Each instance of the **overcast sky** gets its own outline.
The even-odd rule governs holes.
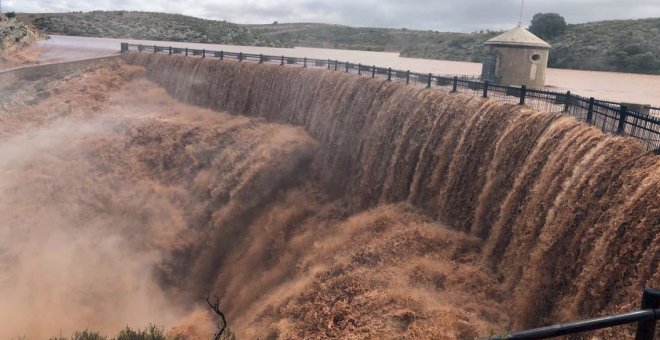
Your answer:
[[[0,0],[5,11],[12,10],[23,12],[54,12],[104,10],[133,10],[178,13],[212,19],[226,20],[238,23],[270,23],[276,20],[280,22],[319,22],[343,24],[357,26],[408,28],[466,32],[483,29],[503,29],[517,25],[521,0],[409,0],[405,1],[383,0],[183,0],[179,1],[157,0]],[[660,17],[660,0],[526,0],[522,23],[528,24],[534,14],[540,12],[557,12],[564,16],[570,24],[600,20]]]

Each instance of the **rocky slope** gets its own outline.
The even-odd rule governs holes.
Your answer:
[[[29,45],[33,42],[43,37],[43,36],[37,29],[30,25],[11,19],[6,18],[5,16],[0,14],[0,57],[4,59],[10,54],[19,50]]]

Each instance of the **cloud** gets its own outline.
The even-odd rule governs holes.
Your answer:
[[[411,0],[407,1],[393,0],[335,0],[331,1],[311,0],[188,0],[175,1],[155,0],[148,1],[134,0],[105,1],[97,0],[43,0],[39,1],[3,0],[3,6],[7,9],[25,12],[50,12],[104,10],[134,10],[179,13],[212,19],[226,20],[239,23],[269,23],[276,20],[280,22],[321,22],[360,26],[426,29],[445,31],[470,31],[484,29],[503,29],[516,25],[519,19],[520,0]],[[627,19],[660,16],[660,3],[656,0],[632,0],[628,1],[612,0],[527,0],[522,22],[528,24],[534,14],[540,12],[557,12],[564,16],[570,24],[592,21],[616,19]]]

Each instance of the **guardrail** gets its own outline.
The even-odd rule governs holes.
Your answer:
[[[634,137],[644,144],[648,150],[660,155],[660,107],[647,107],[648,113],[636,112],[621,104],[594,98],[588,98],[571,93],[537,89],[529,89],[524,86],[505,86],[482,81],[477,76],[437,75],[430,73],[419,73],[408,71],[329,59],[318,59],[243,53],[239,52],[205,50],[151,45],[121,43],[121,52],[134,51],[146,53],[177,55],[205,58],[230,59],[242,62],[252,62],[278,64],[284,66],[293,66],[319,68],[356,74],[363,77],[380,78],[408,84],[442,89],[451,92],[459,92],[521,105],[525,105],[538,111],[551,112],[560,112],[597,127],[605,132]]]
[[[641,310],[623,314],[598,318],[576,322],[545,327],[499,336],[492,336],[484,338],[490,340],[513,339],[543,339],[579,333],[638,322],[635,340],[653,340],[655,335],[656,325],[657,320],[660,319],[660,290],[650,288],[646,288],[642,297]]]

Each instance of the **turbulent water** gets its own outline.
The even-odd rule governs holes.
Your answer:
[[[172,328],[171,333],[206,338],[213,327],[200,302],[207,293],[220,295],[232,329],[244,338],[361,337],[473,338],[503,331],[635,309],[645,286],[660,286],[660,160],[634,141],[606,135],[573,119],[485,100],[326,71],[176,57],[129,54],[124,59],[135,66],[120,66],[88,77],[89,86],[75,82],[41,104],[0,120],[0,192],[0,235],[0,321],[0,338],[25,334],[42,337],[87,326],[111,332],[127,324],[140,326],[152,321]],[[604,336],[630,335],[631,328],[620,328]]]

